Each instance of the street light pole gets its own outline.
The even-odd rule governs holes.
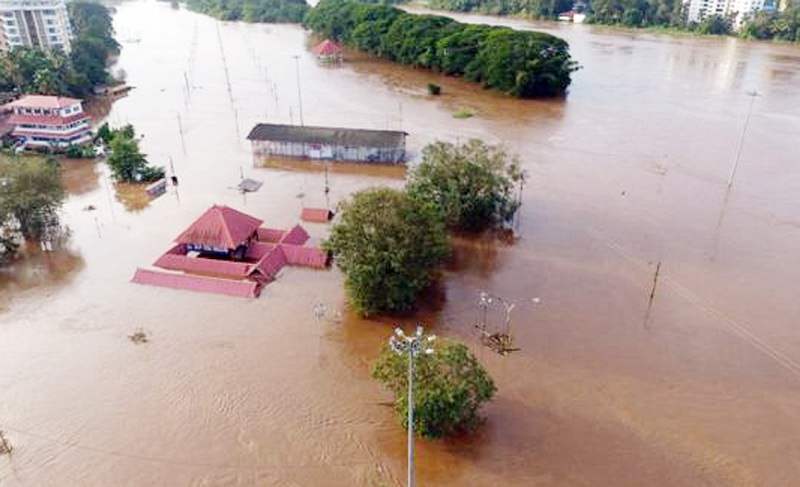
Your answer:
[[[300,125],[304,126],[303,114],[302,101],[301,87],[300,83],[299,62],[299,55],[294,55],[293,57],[295,61],[296,69],[296,76],[298,93],[299,111]]]
[[[436,339],[435,335],[424,336],[423,331],[423,327],[418,325],[415,334],[411,336],[406,336],[401,328],[395,328],[395,334],[389,339],[390,346],[395,353],[401,356],[407,354],[408,362],[408,401],[407,405],[408,413],[407,418],[408,426],[407,449],[408,447],[407,470],[407,487],[414,487],[414,428],[413,417],[414,419],[413,380],[414,362],[422,352],[427,355],[434,353],[434,350],[426,345]]]
[[[729,189],[732,185],[738,166],[740,155],[747,133],[755,99],[758,95],[757,91],[753,91],[746,94],[751,97],[747,116],[736,154],[734,164],[730,173],[727,184]]]
[[[413,420],[414,414],[413,410],[414,406],[413,397],[413,380],[414,360],[411,353],[408,353],[408,376],[407,421],[408,425],[407,432],[407,487],[414,487],[414,424]]]

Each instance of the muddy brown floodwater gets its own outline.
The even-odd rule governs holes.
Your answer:
[[[301,27],[224,23],[155,1],[120,2],[114,20],[123,48],[118,64],[135,90],[114,104],[107,118],[112,125],[133,123],[151,160],[176,172],[181,185],[143,207],[128,211],[102,164],[74,163],[67,169],[71,194],[63,213],[74,234],[67,254],[37,257],[21,273],[31,279],[3,281],[0,318],[0,426],[14,447],[13,455],[0,457],[0,486],[195,485],[402,485],[405,473],[405,436],[387,402],[391,397],[369,377],[370,366],[395,322],[357,320],[345,310],[341,274],[289,268],[254,301],[130,284],[136,266],[149,266],[181,230],[213,203],[232,205],[280,228],[296,223],[302,206],[324,205],[324,173],[254,165],[245,136],[254,123],[299,121],[297,69],[305,123],[405,130],[413,154],[435,139],[455,141],[478,137],[502,143],[520,156],[531,179],[525,188],[519,242],[506,246],[483,240],[457,242],[455,259],[419,316],[432,332],[468,341],[497,382],[499,394],[484,411],[487,421],[474,438],[417,444],[419,486],[623,486],[668,485],[783,486],[800,484],[800,301],[800,193],[800,48],[727,39],[669,36],[468,16],[462,20],[539,28],[567,38],[580,65],[567,100],[515,101],[459,81],[354,55],[338,69],[318,65],[308,50],[309,40]],[[516,303],[511,328],[521,350],[503,359],[478,345],[473,325],[480,317],[476,298],[482,289]],[[334,203],[362,187],[403,185],[395,174],[337,171],[330,175]],[[233,189],[242,175],[265,182],[259,192],[243,196]],[[733,187],[726,185],[748,119]],[[443,85],[443,96],[431,99],[424,91],[429,80]],[[656,263],[661,273],[652,308],[647,309]],[[463,106],[476,112],[472,119],[456,120],[451,114]],[[150,343],[134,345],[127,337],[142,328]],[[325,236],[325,226],[307,225],[315,238]],[[326,317],[315,319],[314,303],[325,304]],[[491,309],[490,327],[501,322],[501,310]]]

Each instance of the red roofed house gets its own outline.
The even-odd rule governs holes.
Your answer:
[[[338,43],[330,39],[326,39],[316,46],[314,50],[319,60],[330,62],[340,62],[342,59],[342,48]]]
[[[258,241],[257,231],[263,221],[228,207],[215,205],[210,208],[186,230],[175,239],[176,243],[185,245],[186,251],[193,251],[241,260],[243,259],[251,242]]]
[[[65,148],[71,145],[88,143],[92,139],[89,115],[84,111],[80,100],[66,97],[38,95],[26,95],[19,99],[4,105],[4,109],[10,113],[7,122],[14,127],[11,132],[12,136],[22,139],[26,147],[36,147]]]
[[[309,243],[309,235],[299,224],[288,231],[260,227],[263,221],[228,207],[215,205],[210,208],[187,229],[175,239],[176,245],[160,257],[153,265],[170,272],[137,269],[133,279],[136,283],[248,297],[257,297],[266,283],[276,278],[283,267],[288,265],[319,269],[327,268],[331,260],[329,254],[318,246]],[[179,274],[172,271],[184,272]]]

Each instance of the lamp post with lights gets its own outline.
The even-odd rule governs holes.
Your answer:
[[[408,430],[407,487],[414,487],[414,434],[413,411],[414,406],[413,393],[413,381],[414,361],[418,358],[420,354],[431,355],[435,351],[428,345],[436,339],[435,335],[424,336],[423,327],[418,325],[414,335],[407,336],[400,327],[395,329],[395,334],[390,337],[389,343],[392,350],[399,355],[406,355],[408,358],[408,414],[407,418]]]

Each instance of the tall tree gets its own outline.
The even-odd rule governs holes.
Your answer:
[[[0,223],[6,224],[10,221],[15,221],[19,231],[26,240],[41,240],[47,233],[49,228],[59,226],[58,212],[65,197],[65,193],[60,176],[60,168],[57,161],[50,158],[17,157],[0,160],[0,184],[3,188],[0,192]]]
[[[456,145],[439,141],[425,147],[422,152],[422,162],[411,172],[407,189],[412,198],[429,202],[437,206],[443,214],[448,227],[455,230],[473,232],[495,227],[511,220],[518,207],[513,190],[523,176],[517,160],[500,147],[489,145],[475,138],[462,145]]]
[[[448,253],[448,237],[439,212],[429,204],[409,197],[402,191],[383,188],[357,192],[350,200],[340,204],[339,219],[333,226],[330,238],[324,244],[325,248],[333,252],[337,265],[345,275],[345,285],[351,305],[358,314],[367,315],[382,312],[402,312],[412,308],[420,292],[431,284],[437,271],[437,266]]]
[[[450,340],[437,340],[433,343],[434,353],[421,355],[416,360],[414,371],[414,431],[426,438],[440,438],[450,436],[459,432],[473,430],[478,424],[480,419],[478,411],[482,404],[490,400],[496,392],[496,387],[491,378],[464,344]],[[401,418],[404,427],[408,429],[407,418],[408,391],[407,386],[407,357],[398,355],[385,345],[373,369],[373,376],[395,395],[395,408]]]

